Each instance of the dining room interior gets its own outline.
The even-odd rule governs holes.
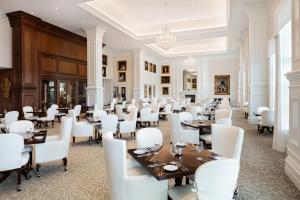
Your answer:
[[[245,200],[300,200],[300,0],[159,0],[155,1],[143,0],[0,0],[0,199],[43,199],[160,200],[226,200],[230,199]]]

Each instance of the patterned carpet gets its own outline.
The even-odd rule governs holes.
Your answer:
[[[15,175],[13,174],[6,180],[0,184],[0,199],[5,200],[12,199],[16,200],[20,199],[25,200],[30,199],[35,200],[59,200],[66,199],[70,200],[99,199],[104,200],[109,198],[109,193],[107,185],[103,149],[101,144],[88,145],[86,141],[81,141],[70,147],[68,162],[68,171],[64,172],[61,161],[42,165],[41,170],[41,177],[37,178],[32,172],[32,178],[29,180],[22,179],[22,192],[16,192],[16,188]],[[280,153],[272,150],[272,136],[267,133],[258,136],[255,125],[251,125],[244,119],[242,113],[235,111],[233,115],[233,124],[245,129],[245,135],[243,149],[241,159],[241,166],[239,178],[239,191],[238,200],[248,200],[256,199],[263,200],[300,200],[300,193],[295,187],[284,173],[284,164],[285,154]],[[164,143],[169,143],[169,129],[167,121],[160,121],[160,128],[164,135]],[[128,148],[135,148],[135,141],[128,136],[127,141]],[[49,128],[50,134],[57,134],[59,123],[57,123],[55,128]]]

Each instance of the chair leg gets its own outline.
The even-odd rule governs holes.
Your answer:
[[[54,126],[54,120],[52,120],[52,126]]]
[[[75,145],[76,138],[74,137],[72,137],[72,143],[73,141],[72,145]]]
[[[21,168],[20,168],[18,169],[17,170],[17,191],[21,191]]]
[[[39,171],[40,167],[40,164],[36,164],[36,176],[39,177],[40,177],[40,169]]]
[[[63,164],[65,169],[63,170],[67,171],[68,170],[67,167],[67,158],[63,158]]]
[[[264,126],[262,126],[259,133],[260,134],[264,133],[266,127]]]

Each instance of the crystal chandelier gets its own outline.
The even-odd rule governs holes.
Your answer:
[[[175,46],[176,41],[176,37],[174,35],[170,34],[169,27],[168,29],[167,22],[166,5],[167,5],[165,1],[164,6],[165,12],[165,27],[162,34],[157,37],[156,40],[157,46],[165,50],[169,50],[171,48]]]

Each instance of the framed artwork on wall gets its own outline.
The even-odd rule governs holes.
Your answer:
[[[121,87],[121,96],[123,101],[127,100],[126,99],[126,87]]]
[[[192,89],[196,89],[197,88],[197,84],[192,84]]]
[[[156,66],[157,65],[153,64],[153,72],[156,73]]]
[[[148,71],[148,63],[149,62],[145,61],[145,71]]]
[[[106,77],[106,67],[103,66],[102,69],[102,76],[105,77]]]
[[[102,64],[105,66],[107,66],[107,55],[104,55],[103,53],[102,58]]]
[[[163,65],[161,69],[161,73],[164,74],[169,74],[169,65]]]
[[[215,95],[230,95],[230,75],[215,75]]]
[[[197,83],[197,79],[192,79],[192,83],[195,84]]]
[[[153,64],[151,63],[149,63],[149,72],[153,72]]]
[[[169,95],[169,87],[162,87],[162,95]]]
[[[123,61],[118,61],[118,70],[121,71],[126,71],[127,69],[127,61],[125,60]]]
[[[119,72],[119,79],[118,77],[119,82],[126,82],[126,72]]]
[[[161,84],[170,84],[170,76],[161,76]]]

